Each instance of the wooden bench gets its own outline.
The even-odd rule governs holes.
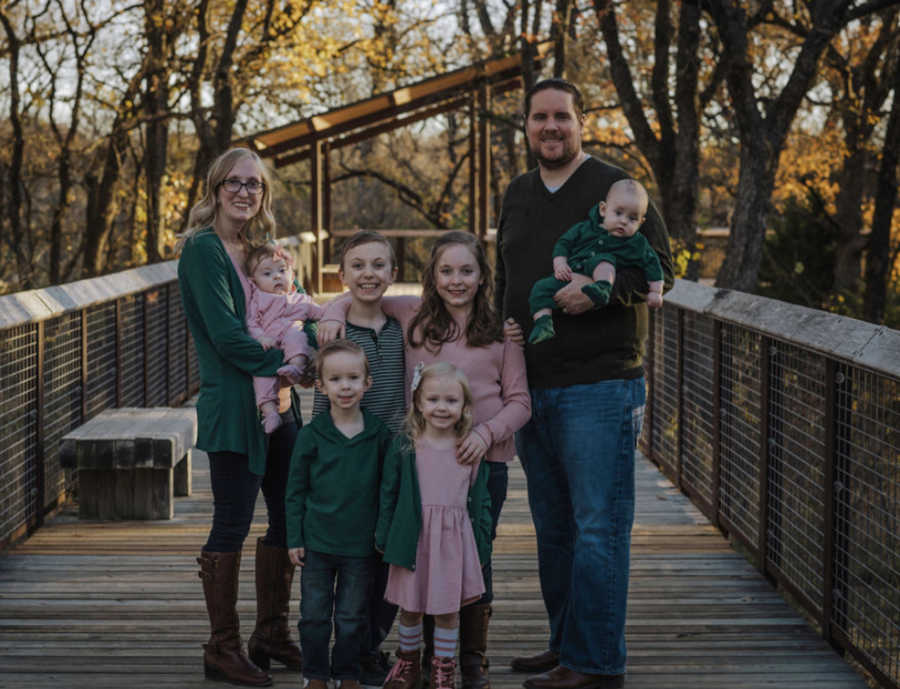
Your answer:
[[[77,469],[79,517],[87,519],[172,519],[174,512],[173,496],[186,496],[191,494],[191,448],[196,441],[196,410],[191,407],[178,408],[126,408],[108,409],[63,437],[60,450],[61,466]]]

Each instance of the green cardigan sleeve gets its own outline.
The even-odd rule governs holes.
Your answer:
[[[292,548],[304,548],[303,524],[306,508],[306,498],[309,487],[309,472],[310,464],[315,461],[317,454],[317,448],[313,432],[307,427],[301,430],[295,443],[290,463],[290,468],[285,495],[286,526],[287,532],[287,547]]]
[[[393,519],[397,504],[401,474],[403,454],[402,447],[398,436],[391,445],[385,457],[383,465],[379,498],[379,509],[375,532],[375,545],[377,550],[384,552],[389,530]]]
[[[594,232],[590,220],[586,220],[577,223],[567,230],[557,241],[554,246],[552,254],[553,258],[561,256],[568,258],[572,256],[576,249],[584,240],[584,234]]]
[[[178,274],[185,297],[192,302],[203,324],[207,337],[219,356],[237,368],[252,376],[272,376],[283,363],[283,352],[278,349],[266,350],[247,333],[245,321],[245,305],[242,299],[236,299],[232,287],[232,279],[239,281],[229,258],[217,237],[211,232],[192,237],[186,244],[179,261]]]
[[[482,567],[490,562],[492,549],[491,532],[492,528],[491,505],[491,499],[488,490],[489,467],[487,461],[482,460],[480,464],[476,480],[470,488],[468,496],[468,509]]]

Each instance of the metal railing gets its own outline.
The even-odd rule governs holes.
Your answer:
[[[0,297],[0,546],[16,539],[40,525],[46,514],[60,504],[74,487],[73,472],[59,466],[59,442],[66,433],[111,406],[177,406],[197,390],[199,383],[196,355],[185,322],[176,276],[175,260],[99,278]]]
[[[177,406],[199,390],[199,370],[195,350],[187,328],[177,282],[177,261],[171,261],[86,280],[0,297],[0,549],[41,525],[46,515],[58,507],[75,488],[74,472],[60,467],[58,446],[63,435],[110,407],[133,406]],[[293,237],[278,241],[295,255],[299,276],[309,273],[310,245]]]
[[[756,567],[790,594],[815,620],[819,633],[840,651],[849,651],[885,687],[897,687],[900,680],[900,332],[858,321],[759,297],[679,281],[653,319],[647,365],[650,392],[643,449],[712,522],[743,545]]]

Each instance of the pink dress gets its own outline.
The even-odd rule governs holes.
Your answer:
[[[422,508],[422,525],[417,546],[415,571],[391,564],[384,598],[407,611],[440,614],[457,612],[464,604],[480,598],[485,591],[478,551],[467,507],[468,492],[477,475],[479,465],[465,466],[457,463],[454,449],[438,449],[421,439],[416,442],[416,464]]]

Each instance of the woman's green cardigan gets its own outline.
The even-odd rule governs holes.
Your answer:
[[[198,425],[197,447],[208,452],[226,451],[248,455],[250,472],[264,476],[267,450],[266,436],[260,424],[252,383],[252,376],[273,376],[283,363],[283,352],[278,349],[265,350],[247,331],[245,297],[241,281],[220,239],[211,228],[197,232],[185,242],[178,264],[178,276],[184,311],[197,351],[201,382],[197,405]]]
[[[421,529],[421,503],[414,450],[408,437],[401,433],[396,435],[385,459],[382,475],[379,512],[375,534],[376,548],[383,552],[383,561],[414,570],[419,533]],[[467,505],[482,567],[491,560],[491,499],[487,488],[489,472],[486,460],[481,462],[477,476],[468,493]]]

